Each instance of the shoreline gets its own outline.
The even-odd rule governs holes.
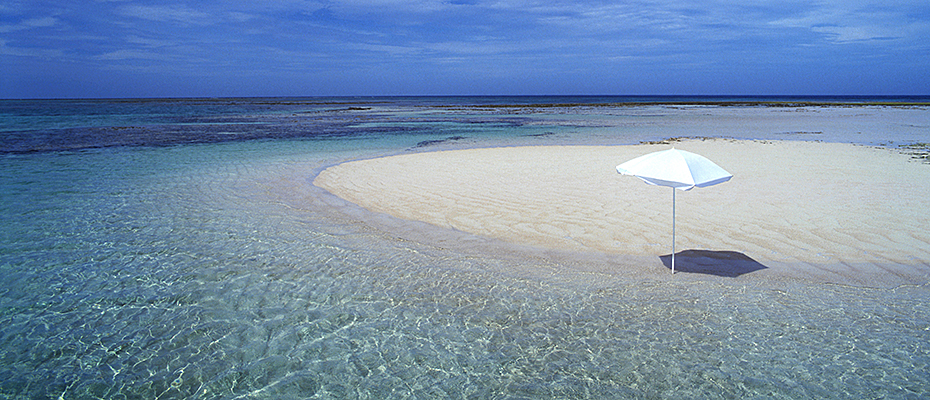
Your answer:
[[[666,272],[671,245],[671,189],[646,185],[636,178],[619,176],[612,167],[635,156],[670,147],[666,145],[642,144],[619,146],[523,146],[426,152],[347,162],[325,169],[313,180],[313,184],[376,215],[381,229],[403,237],[467,251],[501,253],[512,251],[584,264],[578,269],[618,275],[653,275]],[[884,148],[838,143],[712,139],[675,141],[675,147],[707,156],[735,175],[730,183],[679,194],[676,270],[681,259],[692,262],[691,272],[726,277],[793,277],[859,285],[925,284],[930,276],[930,249],[930,235],[921,231],[930,221],[919,210],[930,209],[930,202],[921,193],[930,193],[930,166],[914,161],[900,152]],[[883,178],[903,175],[903,181],[890,182]],[[808,178],[801,171],[817,172]]]

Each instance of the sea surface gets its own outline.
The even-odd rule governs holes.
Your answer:
[[[682,136],[772,140],[813,140],[885,146],[924,157],[930,140],[930,97],[551,97],[411,97],[46,100],[0,100],[0,398],[133,398],[146,399],[623,398],[738,399],[747,398],[868,398],[913,399],[930,397],[930,287],[925,283],[883,289],[799,280],[760,282],[751,276],[660,280],[570,274],[564,262],[541,255],[505,255],[447,249],[401,238],[367,223],[362,211],[312,185],[315,175],[328,166],[350,160],[416,152],[497,146],[572,144],[623,145]]]

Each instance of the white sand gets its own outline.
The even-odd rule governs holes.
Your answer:
[[[677,250],[707,250],[708,269],[728,252],[757,261],[769,268],[762,274],[809,275],[829,280],[835,274],[864,284],[876,278],[893,283],[925,283],[930,277],[930,167],[893,150],[834,143],[691,140],[674,144],[678,148],[704,155],[735,175],[729,183],[677,193]],[[643,256],[668,255],[671,251],[671,225],[672,189],[647,185],[637,178],[616,174],[616,165],[646,153],[666,149],[670,145],[641,145],[633,146],[553,146],[497,148],[420,153],[344,163],[324,170],[313,183],[368,210],[519,244],[565,251]]]

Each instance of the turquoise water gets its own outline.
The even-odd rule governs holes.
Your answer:
[[[414,108],[393,104],[373,104],[369,110],[335,111],[323,105],[285,110],[230,111],[237,121],[200,123],[202,110],[163,115],[156,121],[142,113],[121,116],[118,126],[139,127],[136,139],[154,137],[149,144],[125,145],[109,136],[91,146],[97,127],[73,126],[14,131],[18,136],[80,134],[80,148],[26,151],[23,144],[10,145],[0,157],[0,390],[1,398],[574,398],[924,398],[930,393],[930,317],[926,310],[930,292],[926,285],[885,288],[854,287],[796,280],[758,281],[749,274],[734,279],[705,276],[662,281],[581,272],[560,261],[534,255],[489,254],[448,249],[406,240],[369,225],[348,205],[309,184],[320,169],[345,160],[416,151],[495,145],[634,142],[662,135],[648,130],[657,124],[685,131],[677,124],[701,117],[653,109],[579,111],[570,109],[514,112]],[[862,120],[857,129],[877,124],[884,129],[863,141],[906,140],[927,131],[877,119]],[[184,138],[239,130],[243,124],[261,125],[268,137],[189,141]],[[841,141],[847,133],[830,131],[829,126],[807,126],[804,131],[826,131],[819,136]],[[182,117],[197,130],[173,137]],[[609,127],[626,134],[611,139]],[[746,134],[777,137],[778,131]]]

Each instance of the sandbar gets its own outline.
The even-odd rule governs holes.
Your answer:
[[[764,270],[730,276],[789,276],[861,284],[926,284],[930,272],[930,165],[893,149],[841,143],[707,139],[690,139],[671,143],[615,146],[536,146],[486,148],[415,153],[341,163],[323,170],[312,183],[335,195],[375,213],[520,245],[564,252],[628,255],[656,261],[647,268],[664,270],[661,256],[671,254],[672,198],[671,188],[646,185],[635,177],[618,175],[614,167],[624,161],[652,152],[673,147],[704,155],[734,175],[731,182],[676,194],[676,248],[681,256],[704,256],[705,272],[713,273],[714,265],[736,256],[764,266]]]

